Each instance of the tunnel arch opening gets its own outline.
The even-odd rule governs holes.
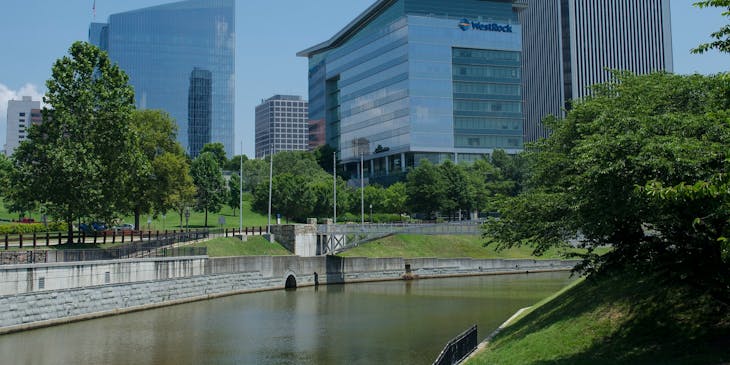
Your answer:
[[[294,275],[288,275],[285,282],[285,289],[296,289],[297,287],[297,283],[296,279]]]

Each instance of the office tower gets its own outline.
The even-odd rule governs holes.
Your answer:
[[[191,141],[200,141],[199,123],[203,122],[197,111],[191,114],[190,106],[192,89],[204,92],[192,83],[199,82],[202,88],[206,81],[196,76],[196,70],[210,72],[210,115],[209,142],[223,142],[227,154],[232,157],[234,150],[235,55],[235,0],[188,0],[111,15],[106,23],[91,23],[89,30],[89,41],[107,51],[112,61],[117,63],[130,76],[130,84],[135,88],[135,102],[139,109],[160,109],[168,112],[178,125],[178,140],[194,158],[198,150],[190,145]]]
[[[211,142],[212,114],[212,73],[206,70],[195,68],[190,75],[190,82],[188,98],[188,116],[189,126],[188,133],[190,156],[197,156],[202,149],[204,145]]]
[[[301,96],[283,95],[276,95],[263,101],[255,109],[255,148],[256,158],[262,158],[271,154],[272,149],[274,153],[281,151],[307,151],[309,143],[309,127],[307,115],[308,107],[308,102],[303,100]]]
[[[21,100],[8,100],[7,117],[6,142],[4,147],[5,155],[11,156],[20,143],[27,139],[28,128],[32,125],[37,125],[42,123],[42,119],[40,101],[33,101],[30,96],[23,96]]]
[[[517,14],[523,7],[513,1],[458,0],[454,1],[414,0],[379,0],[329,40],[297,54],[309,58],[309,78],[310,120],[326,120],[326,142],[338,150],[345,167],[358,177],[361,155],[365,162],[365,177],[379,177],[402,173],[425,158],[437,163],[446,160],[471,161],[500,148],[512,154],[521,150],[523,133],[521,57],[522,42],[521,29]]]
[[[569,100],[582,98],[590,94],[590,86],[610,80],[610,70],[627,70],[639,74],[673,70],[670,7],[669,0],[645,0],[637,1],[615,0],[594,1],[582,0],[521,0],[527,3],[527,8],[518,15],[523,28],[523,66],[525,109],[525,140],[530,141],[547,136],[549,132],[542,127],[541,120],[547,115],[562,116]]]

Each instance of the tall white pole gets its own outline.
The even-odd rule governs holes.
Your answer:
[[[336,224],[337,222],[337,190],[336,183],[337,185],[336,163],[336,152],[334,152],[333,155],[333,223]]]
[[[243,183],[243,140],[241,140],[241,153],[239,157],[240,164],[239,169],[239,232],[242,236],[243,228]]]
[[[268,215],[267,234],[271,234],[271,217],[272,195],[272,190],[273,168],[273,158],[274,148],[272,145],[270,153],[270,162],[269,185],[269,194],[268,211]]]
[[[364,156],[362,152],[361,153],[361,169],[360,173],[361,187],[361,225],[364,225]]]

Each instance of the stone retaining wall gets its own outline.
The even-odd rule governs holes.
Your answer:
[[[411,259],[394,258],[389,259],[345,258],[334,256],[312,257],[280,256],[276,257],[186,258],[123,260],[55,264],[11,265],[0,268],[0,313],[0,334],[80,320],[254,291],[283,289],[288,278],[293,276],[298,286],[386,280],[400,280],[406,276],[423,278],[466,275],[478,275],[535,271],[566,270],[575,265],[576,261],[544,260]]]

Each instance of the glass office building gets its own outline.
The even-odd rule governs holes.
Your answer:
[[[232,157],[234,150],[235,51],[235,0],[188,0],[111,15],[107,23],[92,23],[89,29],[89,41],[107,51],[111,59],[126,71],[135,90],[136,104],[139,109],[160,109],[169,113],[179,125],[178,140],[194,158],[204,143],[219,142],[224,144],[227,154]]]
[[[309,59],[309,120],[325,120],[327,143],[339,150],[341,159],[356,176],[361,156],[365,161],[365,177],[378,177],[397,174],[425,159],[435,162],[473,160],[500,148],[512,154],[521,150],[523,130],[521,59],[521,29],[517,14],[523,6],[508,0],[458,0],[454,1],[422,0],[379,0],[328,41],[297,53]]]

